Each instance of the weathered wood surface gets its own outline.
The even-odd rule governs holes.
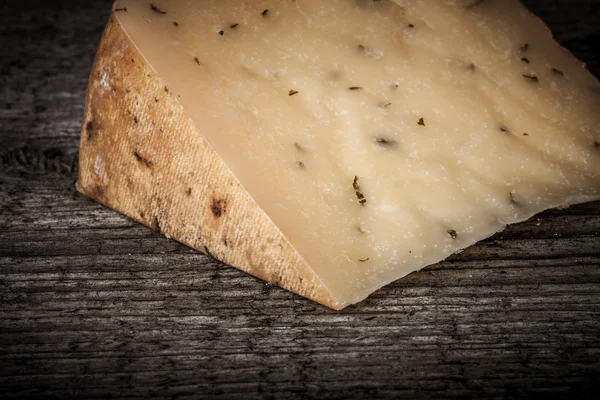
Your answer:
[[[600,203],[547,212],[526,223],[517,225],[445,262],[413,274],[377,292],[365,302],[337,313],[257,280],[187,248],[90,201],[75,192],[78,137],[87,77],[111,1],[21,1],[2,6],[0,30],[0,309],[0,398],[106,398],[110,397],[301,398],[477,397],[514,398],[535,396],[596,399],[600,384]],[[555,30],[557,38],[600,75],[600,2],[589,0],[531,1],[526,2]]]

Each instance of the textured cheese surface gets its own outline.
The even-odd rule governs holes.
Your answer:
[[[577,60],[555,43],[546,27],[516,0],[448,1],[287,0],[269,1],[213,0],[117,0],[114,13],[143,56],[165,82],[225,164],[317,274],[339,306],[358,302],[379,287],[437,261],[502,229],[507,224],[521,221],[547,208],[600,198],[600,84]]]

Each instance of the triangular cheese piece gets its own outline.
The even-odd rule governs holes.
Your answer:
[[[358,302],[382,286],[449,255],[545,209],[600,199],[600,84],[580,62],[554,42],[546,26],[517,1],[358,0],[166,1],[118,0],[109,21],[91,75],[82,134],[79,188],[83,193],[190,246],[270,282],[336,309]]]

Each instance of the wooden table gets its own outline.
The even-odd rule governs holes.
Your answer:
[[[395,282],[360,304],[337,313],[258,280],[195,252],[79,195],[75,189],[80,124],[88,75],[111,1],[46,1],[20,0],[3,6],[0,30],[0,398],[204,397],[209,398],[425,398],[532,397],[598,398],[591,392],[600,388],[600,203],[547,212],[504,232],[444,262]],[[530,1],[526,3],[547,21],[562,41],[600,77],[600,1]]]

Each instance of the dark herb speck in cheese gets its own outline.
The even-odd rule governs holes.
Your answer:
[[[127,8],[125,7],[121,8],[118,8],[113,11],[118,12],[124,11],[122,12],[127,12]]]
[[[233,29],[235,29],[238,25],[239,27],[239,23],[235,23],[231,25],[230,28]]]
[[[529,64],[530,62],[528,58],[526,57],[522,57],[521,60],[523,62]]]
[[[202,65],[198,57],[195,57],[194,60],[197,65],[200,66]]]
[[[222,36],[225,34],[225,31],[223,30],[221,30],[217,33]]]
[[[418,125],[422,126],[426,126],[424,119],[425,118],[420,118],[418,122]]]
[[[261,12],[261,16],[266,17],[269,12],[269,9],[266,9]]]
[[[367,200],[365,199],[364,195],[360,192],[356,192],[356,195],[358,199],[360,204],[363,205],[365,204]]]
[[[392,149],[397,147],[397,142],[391,139],[389,139],[381,137],[378,137],[375,139],[377,144],[382,147],[388,149]]]
[[[361,90],[364,88],[357,86],[352,86],[348,88],[351,91],[356,91]]]
[[[175,21],[173,21],[173,26],[178,27],[179,27],[179,23]]]
[[[369,258],[364,258],[366,259],[359,259],[358,261],[362,263],[369,261]]]
[[[168,13],[164,11],[157,7],[153,4],[150,4],[150,7],[155,13],[163,15]]]
[[[353,184],[352,184],[359,202],[363,207],[367,201],[364,195],[360,190],[360,185],[359,187],[358,180],[359,179],[356,175],[354,178]]]
[[[520,51],[524,53],[528,51],[529,49],[529,45],[530,44],[526,43],[524,44],[520,47]]]
[[[523,74],[522,76],[527,79],[533,83],[539,83],[539,79],[536,75],[532,74],[531,75]]]
[[[354,179],[352,186],[353,186],[354,190],[358,191],[360,190],[360,186],[358,184],[358,180],[359,180],[358,176],[355,176]]]
[[[562,76],[564,77],[565,75],[563,71],[555,68],[551,68],[551,69],[553,73],[553,74]]]
[[[453,239],[457,239],[458,235],[456,231],[457,230],[448,230],[447,232],[449,236]]]
[[[288,92],[289,96],[293,96],[299,93],[297,90],[294,90],[292,89]]]
[[[595,149],[600,149],[600,142],[596,141],[595,140],[593,144]]]

